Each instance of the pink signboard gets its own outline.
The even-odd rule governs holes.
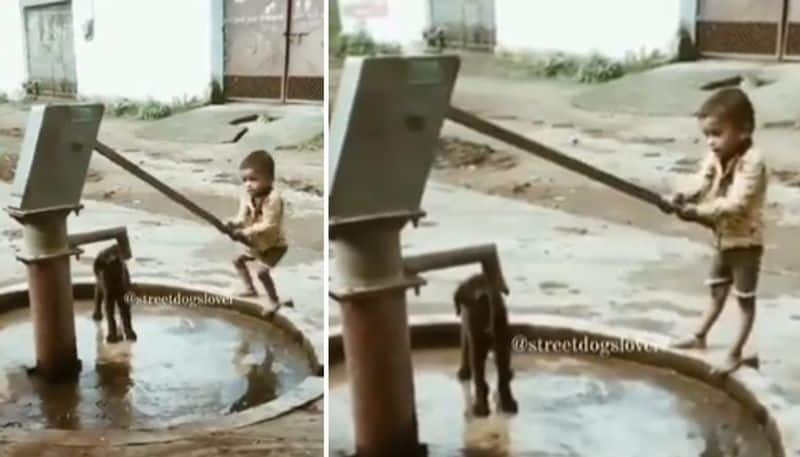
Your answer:
[[[380,17],[384,17],[388,16],[388,0],[351,0],[343,3],[343,14],[350,17],[358,19],[363,19]]]

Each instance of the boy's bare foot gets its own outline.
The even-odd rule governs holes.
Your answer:
[[[689,336],[676,341],[669,345],[671,348],[680,349],[706,349],[706,343],[705,338],[699,336],[695,334]]]
[[[743,366],[748,366],[755,369],[759,368],[760,363],[757,355],[744,357],[733,355],[728,355],[725,360],[722,366],[713,368],[711,372],[712,376],[721,377],[727,376],[733,373]]]
[[[271,316],[278,312],[282,307],[286,307],[293,308],[294,304],[292,300],[287,300],[282,302],[271,299],[270,298],[268,307],[265,307],[263,314],[265,316]]]
[[[717,367],[713,368],[711,372],[712,376],[718,377],[722,377],[727,376],[731,374],[740,368],[743,362],[741,356],[732,355],[728,355],[722,365]]]

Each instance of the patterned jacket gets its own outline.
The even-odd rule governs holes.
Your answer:
[[[255,199],[246,194],[241,197],[238,214],[232,221],[236,226],[242,227],[244,235],[251,241],[253,250],[257,252],[263,252],[270,248],[287,246],[287,239],[283,228],[284,202],[277,190],[272,189],[267,196]]]
[[[730,160],[724,169],[718,157],[713,151],[709,152],[690,186],[681,192],[689,203],[697,203],[697,211],[701,218],[711,221],[714,228],[716,248],[723,249],[763,246],[764,229],[763,212],[766,199],[768,183],[768,171],[762,155],[759,150],[751,146],[745,153]]]

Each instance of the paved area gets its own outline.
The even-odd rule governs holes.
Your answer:
[[[288,204],[288,232],[291,248],[274,275],[280,293],[294,300],[304,325],[317,329],[323,327],[323,203],[320,193],[323,177],[322,142],[322,109],[312,106],[288,108],[270,105],[232,105],[190,111],[160,121],[150,122],[119,118],[105,118],[98,138],[222,219],[232,216],[238,207],[238,162],[250,149],[265,148],[273,152],[277,163],[278,185]],[[169,280],[183,282],[198,287],[205,285],[226,290],[236,285],[236,276],[230,261],[240,248],[223,235],[96,153],[91,162],[91,174],[84,190],[85,209],[77,216],[71,215],[68,221],[69,232],[75,232],[124,225],[129,229],[133,253],[129,266],[134,280]],[[0,455],[17,456],[40,455],[52,456],[161,455],[179,456],[243,455],[274,452],[280,455],[322,455],[322,401],[298,412],[261,424],[230,432],[222,432],[167,444],[123,449],[109,449],[99,442],[96,448],[54,448],[45,443],[0,447]],[[0,221],[0,284],[4,285],[25,282],[25,267],[13,257],[21,242],[20,226],[8,216]],[[15,105],[0,105],[0,152],[18,152],[25,121],[25,110]],[[231,118],[272,113],[278,128],[250,125],[257,133],[245,143],[223,143]],[[93,258],[103,245],[89,246],[81,259],[73,264],[73,276],[90,276]],[[0,200],[8,200],[10,183],[0,181]]]
[[[574,317],[621,328],[645,330],[668,336],[681,336],[693,330],[709,300],[703,283],[712,253],[708,231],[661,214],[658,210],[539,159],[448,122],[442,131],[446,143],[464,142],[476,159],[438,167],[429,182],[422,205],[429,215],[419,229],[406,228],[402,235],[404,253],[413,254],[488,242],[496,242],[511,290],[509,306],[513,314],[541,313]],[[702,63],[693,68],[673,66],[595,87],[561,81],[511,80],[484,74],[461,74],[452,103],[618,175],[662,192],[671,189],[693,171],[704,153],[703,142],[692,113],[707,94],[696,88],[700,81],[746,72],[767,75],[792,73],[794,66],[773,67],[756,64]],[[800,83],[789,77],[784,81],[752,90],[760,121],[755,143],[765,150],[772,172],[769,200],[767,245],[755,330],[747,350],[761,355],[761,373],[779,386],[779,395],[791,404],[800,404],[800,360],[793,353],[800,340],[800,287],[800,259],[794,247],[800,223],[799,156],[795,153],[800,134],[792,122],[764,126],[766,122],[800,119]],[[451,295],[456,283],[468,274],[468,267],[426,274],[429,283],[418,297],[408,294],[411,314],[452,313]],[[710,336],[709,356],[721,361],[739,324],[735,303],[730,303]],[[331,306],[331,321],[338,322],[338,305]],[[683,79],[670,76],[687,73]]]

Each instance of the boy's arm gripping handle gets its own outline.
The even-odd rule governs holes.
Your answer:
[[[230,236],[231,232],[225,224],[219,219],[184,196],[121,155],[109,147],[98,141],[94,144],[94,149],[102,155],[133,175],[150,185],[170,199],[188,210],[197,216],[209,223],[221,232]],[[243,239],[238,241],[249,246]]]

